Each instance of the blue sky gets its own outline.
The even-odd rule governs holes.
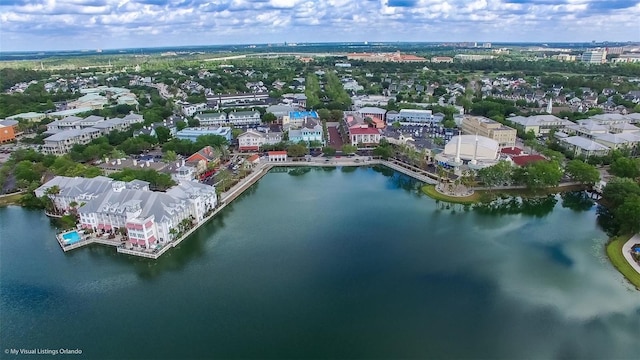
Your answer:
[[[300,42],[385,41],[570,42],[605,41],[640,41],[640,0],[345,0],[0,0],[0,51],[86,49],[99,49],[166,46]]]

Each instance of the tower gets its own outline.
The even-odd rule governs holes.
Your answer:
[[[548,114],[552,114],[552,111],[553,103],[552,99],[549,99],[546,109],[546,111]]]

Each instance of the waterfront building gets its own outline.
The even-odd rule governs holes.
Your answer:
[[[452,168],[457,172],[464,163],[473,169],[478,169],[494,165],[498,162],[500,153],[499,151],[500,147],[497,141],[483,136],[473,135],[456,135],[446,144],[444,150],[440,153],[436,155],[435,159],[438,164],[445,167]]]
[[[379,130],[377,129],[366,126],[362,127],[357,126],[349,128],[349,137],[351,145],[361,147],[370,147],[378,145],[380,143],[381,135]]]
[[[190,141],[195,142],[199,136],[212,135],[216,135],[224,137],[228,142],[231,142],[232,138],[231,128],[219,126],[220,127],[196,127],[186,128],[176,133],[175,137],[179,139],[185,139]]]
[[[297,143],[303,141],[308,144],[313,141],[317,141],[322,143],[324,146],[323,128],[318,121],[314,119],[309,117],[304,120],[300,128],[289,130],[289,141],[293,143]]]
[[[262,146],[266,144],[271,145],[279,143],[283,140],[281,132],[272,132],[268,130],[264,132],[250,129],[244,133],[238,136],[238,143],[240,151],[258,151]]]
[[[535,115],[526,117],[520,116],[514,116],[507,118],[515,127],[520,129],[526,133],[532,130],[536,136],[547,135],[551,129],[562,130],[569,126],[576,124],[566,119],[561,119],[553,115]]]
[[[285,151],[270,151],[266,154],[268,154],[268,161],[271,162],[286,162],[287,160],[287,152]]]
[[[485,117],[481,116],[465,116],[462,121],[462,131],[468,135],[472,135],[476,134],[485,137],[490,138],[498,142],[501,147],[514,146],[516,142],[517,130]]]
[[[184,181],[169,189],[166,193],[149,191],[148,183],[137,180],[127,183],[103,177],[89,179],[61,177],[56,177],[36,190],[36,197],[51,196],[56,204],[60,203],[69,210],[71,201],[76,202],[81,227],[91,230],[99,234],[112,233],[117,229],[126,233],[127,243],[131,246],[150,248],[155,244],[172,240],[178,227],[184,221],[199,222],[217,205],[217,196],[214,187],[194,182]],[[58,195],[47,195],[46,189],[56,185],[60,190]]]

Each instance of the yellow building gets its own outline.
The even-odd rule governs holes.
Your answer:
[[[492,139],[499,143],[500,147],[515,146],[517,133],[516,129],[511,128],[491,119],[480,116],[465,116],[461,124],[463,133],[471,135],[478,135]]]

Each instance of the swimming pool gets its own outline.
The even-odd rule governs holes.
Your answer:
[[[80,235],[77,231],[73,231],[62,235],[63,241],[64,239],[65,244],[73,244],[79,242],[81,239]]]

